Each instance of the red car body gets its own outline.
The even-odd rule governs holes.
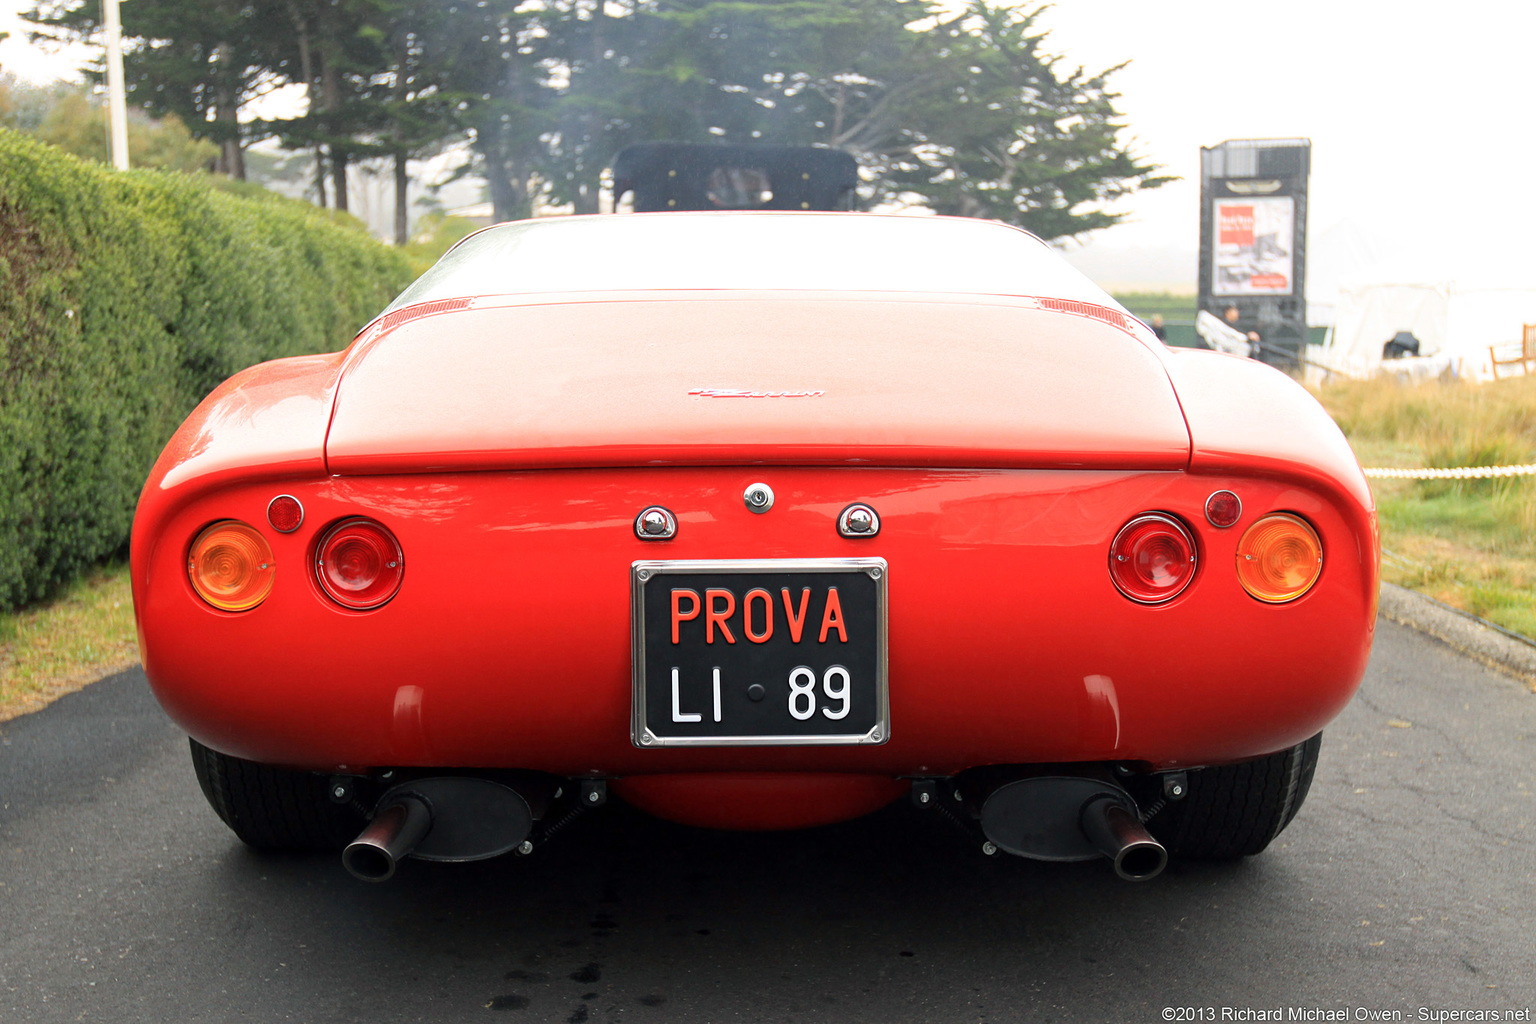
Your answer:
[[[208,396],[166,447],[143,492],[133,535],[133,579],[143,664],[160,703],[195,740],[227,756],[308,771],[361,776],[383,769],[509,769],[600,779],[637,806],[682,822],[737,828],[794,827],[853,817],[904,794],[912,778],[952,776],[977,766],[1112,762],[1152,773],[1239,762],[1294,747],[1320,731],[1354,694],[1369,656],[1376,610],[1378,551],[1371,494],[1345,439],[1316,402],[1288,377],[1255,362],[1206,351],[1174,350],[1091,286],[1045,293],[1022,274],[1012,294],[909,287],[719,287],[662,279],[633,288],[437,295],[402,305],[368,325],[344,353],[278,360],[244,370]],[[652,560],[883,559],[889,732],[876,743],[645,747],[635,733],[633,566]],[[381,607],[356,612],[328,599],[315,574],[316,545],[328,526],[358,515],[385,525],[405,559],[399,591]],[[188,576],[189,545],[210,522],[252,523],[269,540],[276,568],[271,593],[248,611],[221,611],[200,598]],[[1316,584],[1295,600],[1272,604],[1249,596],[1234,570],[1243,528],[1272,511],[1304,518],[1326,552]],[[1127,599],[1110,576],[1110,548],[1122,526],[1149,511],[1185,525],[1199,555],[1192,582],[1158,605]],[[589,220],[582,228],[601,248],[605,224],[660,219],[653,232],[689,231],[690,220],[840,232],[844,222],[891,222],[867,215],[654,215]],[[879,512],[875,536],[840,536],[838,513],[857,501]],[[267,507],[279,494],[299,499],[304,523],[290,534],[268,528]],[[652,505],[676,514],[676,536],[645,540],[635,516]],[[1242,501],[1236,526],[1212,526],[1206,499],[1225,489]],[[759,481],[772,487],[772,510],[757,515],[742,494]],[[1045,247],[1013,228],[971,224],[1021,246]]]

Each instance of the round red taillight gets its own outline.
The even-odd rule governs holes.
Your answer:
[[[298,529],[303,521],[303,507],[294,496],[284,494],[273,498],[267,509],[268,522],[277,532],[290,533]]]
[[[1130,599],[1143,603],[1162,603],[1178,595],[1193,578],[1197,560],[1193,538],[1178,520],[1162,513],[1148,513],[1137,517],[1122,527],[1112,542],[1109,559],[1110,574],[1117,588]]]
[[[399,589],[403,576],[403,552],[397,540],[384,526],[370,519],[354,518],[335,523],[322,537],[317,548],[315,566],[316,578],[327,595],[347,608],[365,610],[378,607],[390,600]]]

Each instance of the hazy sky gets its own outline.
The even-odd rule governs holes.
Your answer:
[[[1040,17],[1053,50],[1093,71],[1132,61],[1112,78],[1139,152],[1185,179],[1127,202],[1133,221],[1095,236],[1074,260],[1102,279],[1154,277],[1157,264],[1137,254],[1158,254],[1193,291],[1198,240],[1199,148],[1235,138],[1309,137],[1313,144],[1309,228],[1315,258],[1338,259],[1346,219],[1386,257],[1455,268],[1496,262],[1528,262],[1536,241],[1536,62],[1530,57],[1536,33],[1536,7],[1489,0],[1365,2],[1361,0],[1295,0],[1282,4],[1180,0],[1166,4],[1134,0],[1065,0]]]
[[[1210,0],[1063,0],[1040,16],[1039,26],[1050,30],[1048,49],[1093,72],[1130,60],[1112,79],[1138,152],[1185,180],[1126,201],[1130,222],[1094,236],[1070,257],[1104,284],[1194,290],[1198,225],[1198,148],[1234,138],[1309,137],[1313,144],[1310,220],[1314,284],[1347,275],[1361,242],[1399,260],[1454,268],[1531,262],[1536,245],[1536,63],[1529,54],[1536,36],[1536,8],[1505,0],[1395,0],[1294,0],[1282,5]],[[20,0],[0,0],[0,31],[12,30],[14,39],[0,45],[0,66],[34,79],[72,76],[75,62],[44,57],[18,40]]]

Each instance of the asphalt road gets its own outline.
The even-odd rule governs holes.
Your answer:
[[[389,885],[355,883],[332,857],[259,857],[240,846],[202,802],[182,735],[162,717],[137,670],[104,681],[0,728],[0,1021],[818,1021],[923,1022],[1256,1019],[1243,1011],[1343,1010],[1351,1020],[1399,1010],[1403,1021],[1454,1009],[1528,1010],[1536,999],[1536,695],[1404,628],[1383,621],[1371,670],[1359,696],[1327,733],[1313,794],[1292,827],[1266,855],[1233,866],[1176,865],[1150,884],[1119,883],[1106,864],[1052,865],[983,856],[936,820],[902,804],[855,823],[795,834],[723,835],[657,823],[616,805],[583,820],[535,856],[456,867],[408,863]]]

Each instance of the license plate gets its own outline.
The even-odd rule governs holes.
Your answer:
[[[886,665],[886,562],[878,558],[848,559],[636,561],[632,566],[633,696],[632,740],[636,746],[883,744],[890,737]]]

